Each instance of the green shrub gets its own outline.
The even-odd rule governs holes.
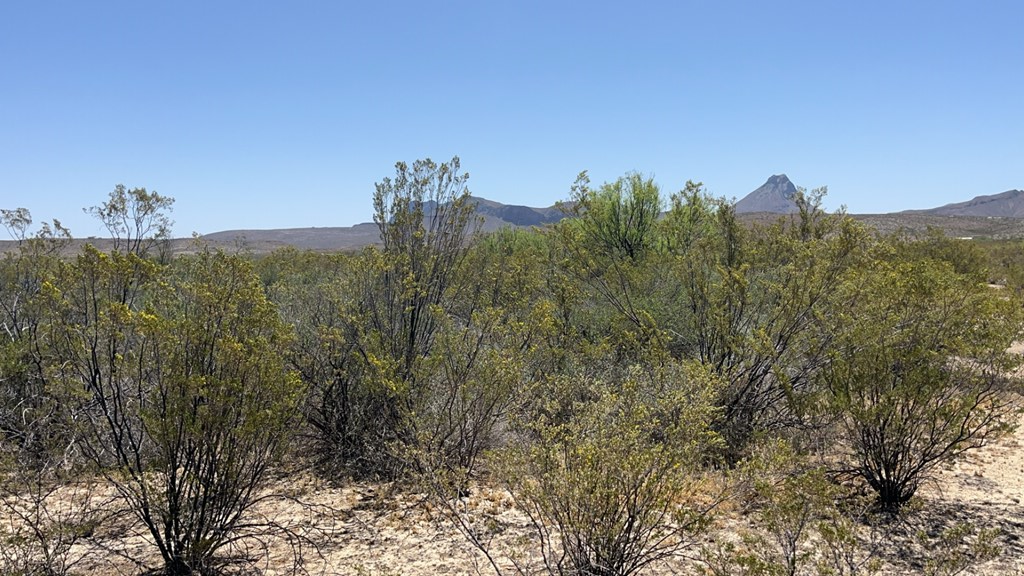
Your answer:
[[[862,271],[846,287],[841,306],[831,312],[831,329],[837,337],[827,368],[820,373],[828,396],[820,407],[839,418],[850,470],[862,476],[878,495],[879,503],[893,510],[905,504],[937,465],[981,446],[1009,430],[1019,409],[1013,383],[1006,375],[1020,360],[1004,352],[1021,331],[1020,308],[1012,301],[968,277],[957,275],[948,264],[926,260],[915,262],[880,263]]]
[[[542,416],[526,425],[526,439],[493,455],[492,464],[521,509],[531,517],[548,573],[596,576],[627,576],[690,547],[694,537],[705,529],[718,499],[708,487],[704,472],[708,455],[720,440],[708,427],[714,415],[715,380],[702,369],[673,365],[656,368],[632,368],[621,382],[567,379],[570,385],[590,388],[594,398],[569,407],[573,417],[562,420]],[[549,413],[565,413],[554,406]]]

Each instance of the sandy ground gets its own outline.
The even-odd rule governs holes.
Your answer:
[[[972,573],[987,574],[1024,574],[1024,462],[1024,426],[1019,426],[1013,434],[977,451],[967,454],[956,463],[947,467],[938,474],[936,480],[923,488],[921,496],[934,505],[936,515],[944,515],[947,523],[953,521],[969,521],[979,527],[1000,529],[999,543],[1003,550],[1000,557],[979,567]]]
[[[406,576],[495,574],[487,562],[422,496],[387,493],[386,487],[368,484],[333,486],[308,474],[279,479],[276,487],[287,497],[270,500],[262,508],[267,520],[294,527],[301,535],[299,540],[271,539],[265,544],[251,542],[247,553],[262,559],[254,565],[237,567],[235,573],[276,575],[294,573],[297,559],[303,573],[318,575],[359,575]],[[997,542],[1002,550],[997,559],[970,567],[963,574],[996,575],[1024,575],[1024,427],[1014,433],[944,468],[920,493],[921,509],[887,530],[887,535],[876,542],[883,565],[878,574],[922,574],[929,555],[939,552],[920,547],[922,534],[934,535],[961,522],[969,522],[976,528],[999,528]],[[160,564],[145,535],[124,527],[100,532],[79,550],[93,558],[75,567],[81,574],[139,574]],[[506,569],[511,566],[505,554],[511,550],[530,550],[529,520],[515,510],[509,497],[498,491],[479,487],[467,501],[474,518],[489,525],[499,561]],[[645,575],[700,574],[698,565],[682,559],[648,570]],[[743,519],[727,518],[719,525],[720,535],[739,526],[749,526]]]
[[[255,539],[229,553],[261,558],[256,563],[235,568],[231,573],[275,575],[293,574],[410,576],[440,574],[494,574],[484,556],[476,552],[463,536],[430,505],[422,495],[389,492],[387,486],[359,483],[338,487],[306,474],[280,480],[275,487],[287,497],[273,498],[258,508],[266,521],[293,529],[291,535],[280,534],[262,541]],[[91,557],[76,567],[76,572],[86,574],[144,574],[159,566],[160,558],[139,526],[106,530],[79,548],[78,553]],[[473,516],[493,526],[496,548],[517,541],[527,532],[527,520],[513,509],[510,498],[497,491],[481,489],[467,500]]]

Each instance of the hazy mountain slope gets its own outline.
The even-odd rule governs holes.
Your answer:
[[[949,204],[932,209],[907,211],[906,214],[925,214],[941,216],[1003,217],[1012,218],[1024,218],[1024,190],[1010,190],[999,194],[977,196],[969,201]]]
[[[518,205],[508,205],[478,197],[471,197],[470,201],[476,203],[476,213],[484,218],[483,230],[492,231],[506,226],[521,227],[541,226],[557,222],[565,217],[564,213],[555,206],[544,208],[537,208]]]

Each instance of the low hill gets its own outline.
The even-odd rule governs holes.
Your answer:
[[[379,235],[377,225],[369,222],[349,227],[337,227],[254,230],[231,230],[202,235],[200,241],[220,246],[233,244],[257,252],[267,252],[279,247],[289,246],[297,248],[321,251],[340,251],[356,249],[378,243]]]

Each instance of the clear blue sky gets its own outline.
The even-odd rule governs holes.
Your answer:
[[[373,183],[393,174],[395,161],[460,156],[473,194],[506,203],[546,206],[566,197],[575,175],[586,168],[597,183],[633,170],[653,175],[668,194],[690,179],[703,181],[712,194],[739,198],[779,172],[806,188],[828,185],[828,205],[860,213],[931,207],[1024,186],[1024,4],[1018,0],[958,1],[765,2],[761,1],[593,2],[522,1],[408,2],[60,1],[5,1],[0,8],[0,208],[28,207],[37,221],[59,218],[79,237],[102,232],[80,208],[101,203],[118,182],[175,197],[175,236],[228,229],[349,225],[370,220]]]

